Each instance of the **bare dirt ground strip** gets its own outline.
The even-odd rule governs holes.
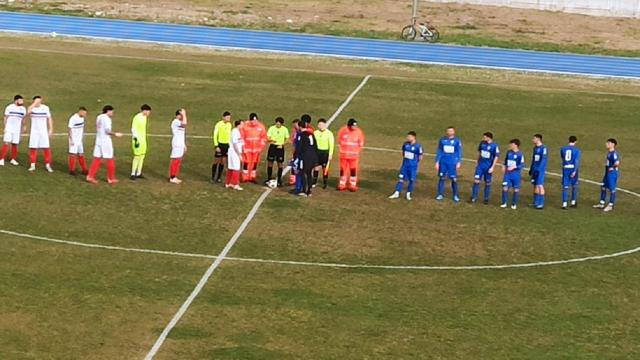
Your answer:
[[[46,12],[62,11],[94,16],[225,26],[233,26],[285,30],[300,30],[313,32],[358,33],[383,36],[398,32],[408,22],[411,11],[411,0],[294,0],[118,0],[114,1],[96,0],[39,1],[35,0],[0,0],[3,9],[28,9]],[[611,18],[502,7],[431,3],[421,2],[420,18],[432,20],[447,37],[462,36],[483,37],[505,41],[545,43],[567,46],[590,46],[598,49],[636,51],[640,50],[640,20],[627,18]]]

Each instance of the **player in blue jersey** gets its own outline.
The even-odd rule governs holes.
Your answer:
[[[542,141],[543,138],[541,134],[535,134],[532,141],[533,141],[534,147],[531,167],[529,173],[533,187],[533,202],[532,206],[537,209],[543,209],[545,204],[545,191],[544,184],[547,165],[547,161],[548,153],[547,148]]]
[[[461,165],[462,153],[463,153],[461,140],[455,135],[455,127],[448,127],[446,131],[446,135],[439,140],[436,154],[435,165],[436,172],[438,172],[439,180],[436,200],[444,200],[445,182],[447,177],[451,179],[451,184],[454,202],[459,202],[460,200],[458,192],[457,175],[457,171]]]
[[[525,165],[523,154],[520,150],[520,139],[512,139],[509,143],[509,150],[505,156],[504,165],[504,173],[502,197],[502,203],[501,208],[508,208],[509,189],[513,189],[513,198],[511,204],[511,208],[515,210],[517,207],[519,200],[521,181],[521,171]]]
[[[418,172],[419,164],[423,157],[423,148],[421,144],[417,143],[415,131],[410,131],[407,135],[407,140],[402,147],[402,166],[401,166],[395,191],[388,199],[396,199],[400,197],[405,182],[409,183],[407,184],[406,200],[412,200],[411,194],[413,193],[414,187]]]
[[[616,149],[617,143],[616,139],[611,138],[607,140],[606,146],[608,151],[606,160],[605,173],[602,184],[601,191],[600,202],[592,207],[599,209],[604,209],[605,212],[613,211],[616,200],[616,196],[617,182],[619,177],[620,157]],[[609,191],[610,195],[609,203],[605,206],[606,202],[607,191]]]
[[[561,148],[560,153],[562,165],[562,209],[566,210],[569,205],[569,188],[571,188],[571,197],[570,206],[573,208],[577,207],[579,179],[579,172],[581,156],[581,150],[576,146],[577,140],[577,136],[570,136],[568,145]]]
[[[478,158],[474,178],[474,183],[472,189],[471,203],[476,203],[479,193],[481,180],[485,182],[484,195],[484,205],[488,204],[490,196],[492,179],[495,168],[498,161],[500,152],[499,147],[493,140],[493,135],[490,131],[483,134],[483,139],[478,148]]]

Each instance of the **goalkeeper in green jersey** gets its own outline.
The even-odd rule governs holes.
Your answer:
[[[131,180],[141,179],[144,178],[142,171],[144,161],[147,151],[147,135],[148,119],[151,113],[151,108],[148,104],[141,105],[141,111],[133,117],[131,126],[133,158],[131,174]]]

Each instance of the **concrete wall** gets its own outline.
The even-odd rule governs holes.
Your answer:
[[[431,2],[439,2],[443,3],[450,2],[483,5],[504,6],[518,8],[525,8],[566,12],[598,16],[629,17],[640,18],[640,0],[427,0]]]

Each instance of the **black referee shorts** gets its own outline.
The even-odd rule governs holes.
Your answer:
[[[220,152],[216,151],[215,156],[217,158],[221,158],[226,157],[228,156],[229,144],[225,144],[221,143],[217,147],[221,150],[219,151]]]
[[[329,151],[327,150],[318,150],[318,165],[325,167],[328,165],[329,159]]]
[[[278,146],[274,144],[270,144],[268,151],[267,158],[268,161],[273,162],[283,163],[285,159],[285,150],[283,146],[279,148]]]

